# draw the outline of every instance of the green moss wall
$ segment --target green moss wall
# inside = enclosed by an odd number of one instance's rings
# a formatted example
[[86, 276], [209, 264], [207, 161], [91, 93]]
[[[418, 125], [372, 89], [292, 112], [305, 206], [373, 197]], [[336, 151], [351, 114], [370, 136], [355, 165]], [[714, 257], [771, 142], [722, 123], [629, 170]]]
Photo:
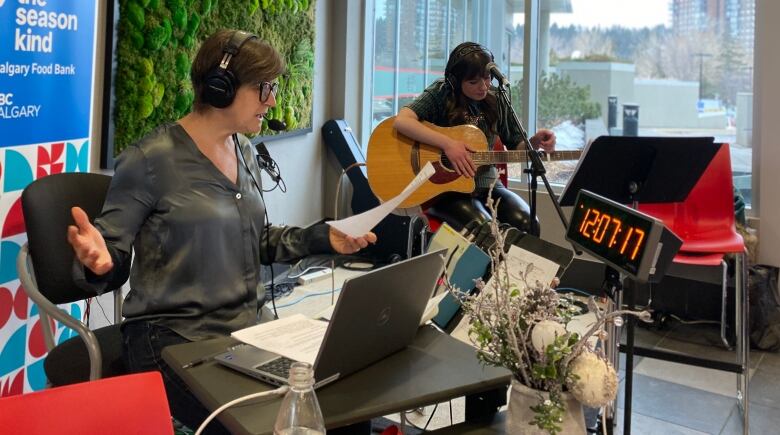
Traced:
[[[115, 79], [115, 109], [113, 115], [115, 130], [114, 151], [115, 155], [160, 124], [176, 120], [189, 111], [194, 97], [189, 78], [190, 65], [201, 41], [218, 29], [233, 28], [253, 32], [270, 43], [281, 52], [287, 63], [288, 73], [281, 78], [277, 105], [270, 113], [270, 118], [285, 120], [289, 130], [311, 127], [314, 30], [314, 0], [120, 0], [117, 48], [117, 67]], [[262, 134], [273, 134], [264, 124]]]

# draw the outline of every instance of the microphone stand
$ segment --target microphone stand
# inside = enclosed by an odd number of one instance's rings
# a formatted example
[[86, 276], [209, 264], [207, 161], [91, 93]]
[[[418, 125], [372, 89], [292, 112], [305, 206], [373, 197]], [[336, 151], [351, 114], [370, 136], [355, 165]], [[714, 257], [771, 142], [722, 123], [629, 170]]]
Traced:
[[[508, 84], [499, 78], [497, 87], [500, 97], [508, 108], [516, 125], [521, 133], [523, 143], [525, 144], [531, 167], [523, 171], [529, 174], [530, 202], [530, 217], [532, 225], [536, 225], [537, 191], [538, 189], [537, 178], [540, 177], [564, 227], [564, 231], [568, 230], [569, 225], [568, 221], [561, 208], [546, 176], [546, 170], [540, 156], [539, 152], [535, 150], [530, 142], [526, 131], [523, 127], [516, 112], [512, 106], [507, 92]], [[572, 244], [573, 251], [579, 255], [583, 253]]]

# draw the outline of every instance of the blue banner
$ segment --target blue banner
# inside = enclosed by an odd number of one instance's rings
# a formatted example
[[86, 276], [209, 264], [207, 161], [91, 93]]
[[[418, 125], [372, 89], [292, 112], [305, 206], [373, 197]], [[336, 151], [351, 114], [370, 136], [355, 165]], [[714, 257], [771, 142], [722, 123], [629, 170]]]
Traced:
[[45, 143], [86, 138], [90, 137], [95, 39], [96, 2], [85, 0], [0, 0], [0, 147]]

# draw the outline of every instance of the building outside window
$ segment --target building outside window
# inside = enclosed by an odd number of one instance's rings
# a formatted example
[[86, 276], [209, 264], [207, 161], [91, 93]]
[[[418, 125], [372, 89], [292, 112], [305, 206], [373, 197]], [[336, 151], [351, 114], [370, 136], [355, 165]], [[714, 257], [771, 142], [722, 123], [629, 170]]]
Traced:
[[[461, 41], [474, 40], [491, 48], [501, 69], [507, 71], [512, 85], [512, 102], [530, 134], [543, 127], [556, 131], [559, 149], [580, 149], [600, 135], [679, 136], [713, 136], [716, 141], [729, 143], [735, 184], [749, 205], [751, 201], [753, 54], [755, 22], [755, 0], [535, 0], [514, 0], [495, 2], [470, 0], [377, 0], [368, 9], [367, 41], [372, 41], [370, 86], [365, 90], [371, 112], [368, 131], [420, 93], [433, 80], [442, 76], [449, 51]], [[575, 161], [547, 163], [548, 177], [553, 184], [566, 184], [576, 165]], [[510, 165], [509, 178], [522, 179], [523, 164]], [[526, 15], [526, 10], [536, 11], [537, 16]]]
[[399, 109], [412, 100], [434, 79], [442, 77], [450, 50], [462, 41], [479, 39], [479, 29], [484, 17], [485, 1], [451, 0], [382, 0], [374, 2], [372, 15], [373, 37], [366, 40], [373, 41], [371, 87], [370, 92], [372, 128], [386, 118], [396, 114]]

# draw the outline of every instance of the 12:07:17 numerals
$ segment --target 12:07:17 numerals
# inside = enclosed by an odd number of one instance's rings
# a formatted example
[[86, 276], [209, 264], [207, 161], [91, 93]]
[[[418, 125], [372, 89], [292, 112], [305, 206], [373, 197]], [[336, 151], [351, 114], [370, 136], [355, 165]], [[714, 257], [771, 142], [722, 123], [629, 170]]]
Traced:
[[578, 232], [595, 243], [600, 245], [604, 245], [608, 249], [616, 248], [621, 255], [625, 255], [628, 251], [629, 260], [635, 260], [645, 239], [645, 231], [639, 228], [632, 226], [624, 226], [620, 219], [599, 211], [592, 208], [588, 208], [582, 221], [578, 229]]

